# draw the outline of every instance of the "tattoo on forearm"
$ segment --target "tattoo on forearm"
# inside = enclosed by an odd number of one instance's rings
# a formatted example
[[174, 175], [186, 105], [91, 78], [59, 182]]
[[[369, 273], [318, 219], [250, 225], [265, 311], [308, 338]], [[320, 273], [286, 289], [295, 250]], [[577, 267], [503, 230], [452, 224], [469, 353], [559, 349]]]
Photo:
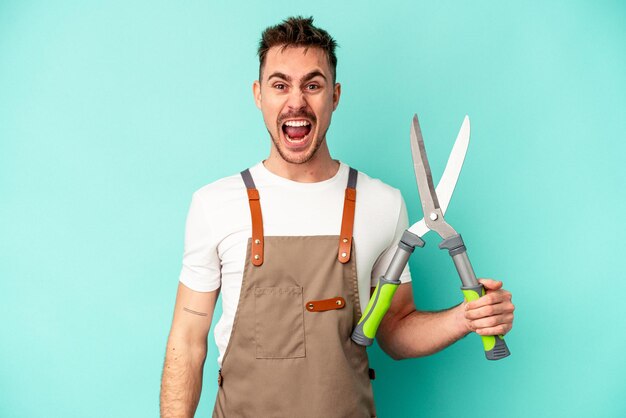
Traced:
[[183, 310], [196, 315], [202, 316], [206, 316], [209, 314], [205, 313], [199, 312], [189, 309], [185, 307], [183, 307]]

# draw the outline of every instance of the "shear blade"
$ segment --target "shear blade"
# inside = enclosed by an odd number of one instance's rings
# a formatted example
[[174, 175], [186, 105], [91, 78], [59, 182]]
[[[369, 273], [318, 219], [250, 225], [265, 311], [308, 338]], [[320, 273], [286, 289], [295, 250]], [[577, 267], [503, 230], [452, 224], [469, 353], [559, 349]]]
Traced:
[[[436, 188], [433, 187], [432, 173], [429, 165], [418, 119], [416, 114], [412, 120], [411, 133], [411, 147], [417, 184], [424, 215], [428, 217], [432, 211], [439, 212], [442, 218], [445, 213], [458, 180], [468, 147], [470, 136], [470, 121], [467, 115], [465, 117], [449, 157], [443, 174]], [[430, 230], [424, 217], [407, 230], [421, 237]]]
[[412, 121], [411, 130], [411, 146], [414, 169], [420, 197], [425, 216], [427, 209], [439, 209], [439, 203], [432, 178], [432, 174], [426, 153], [425, 147], [417, 115], [415, 114]]

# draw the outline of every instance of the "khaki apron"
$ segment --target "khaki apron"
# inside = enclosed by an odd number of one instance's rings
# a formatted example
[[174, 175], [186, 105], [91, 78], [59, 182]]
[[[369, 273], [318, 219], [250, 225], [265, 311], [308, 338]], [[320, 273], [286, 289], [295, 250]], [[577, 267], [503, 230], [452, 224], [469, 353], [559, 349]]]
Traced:
[[356, 194], [357, 170], [351, 169], [345, 199], [340, 236], [263, 236], [262, 219], [258, 193], [248, 169], [241, 173], [248, 191], [252, 222], [252, 238], [248, 241], [247, 252], [240, 297], [228, 346], [224, 356], [218, 380], [219, 386], [213, 417], [298, 418], [319, 418], [376, 417], [366, 349], [350, 340], [351, 332], [361, 316], [355, 259], [352, 249], [352, 232]]

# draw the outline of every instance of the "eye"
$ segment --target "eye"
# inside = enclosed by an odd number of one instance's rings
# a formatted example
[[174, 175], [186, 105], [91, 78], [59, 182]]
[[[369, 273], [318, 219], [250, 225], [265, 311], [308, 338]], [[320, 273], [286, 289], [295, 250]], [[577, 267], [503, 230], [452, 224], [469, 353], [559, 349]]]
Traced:
[[283, 83], [276, 83], [272, 86], [276, 89], [279, 90], [284, 90], [286, 89], [286, 85]]
[[319, 85], [315, 83], [311, 83], [311, 84], [306, 85], [306, 90], [312, 91], [317, 90], [321, 87]]

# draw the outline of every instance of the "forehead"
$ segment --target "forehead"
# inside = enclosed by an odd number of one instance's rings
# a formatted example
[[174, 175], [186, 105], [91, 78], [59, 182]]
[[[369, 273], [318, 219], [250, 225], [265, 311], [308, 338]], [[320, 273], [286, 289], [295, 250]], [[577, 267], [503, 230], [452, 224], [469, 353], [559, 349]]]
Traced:
[[321, 72], [330, 80], [332, 76], [328, 59], [325, 53], [321, 48], [315, 47], [310, 47], [290, 46], [286, 48], [282, 46], [274, 46], [269, 49], [267, 53], [263, 70], [264, 79], [270, 76], [275, 72], [282, 73], [296, 79], [317, 70]]

